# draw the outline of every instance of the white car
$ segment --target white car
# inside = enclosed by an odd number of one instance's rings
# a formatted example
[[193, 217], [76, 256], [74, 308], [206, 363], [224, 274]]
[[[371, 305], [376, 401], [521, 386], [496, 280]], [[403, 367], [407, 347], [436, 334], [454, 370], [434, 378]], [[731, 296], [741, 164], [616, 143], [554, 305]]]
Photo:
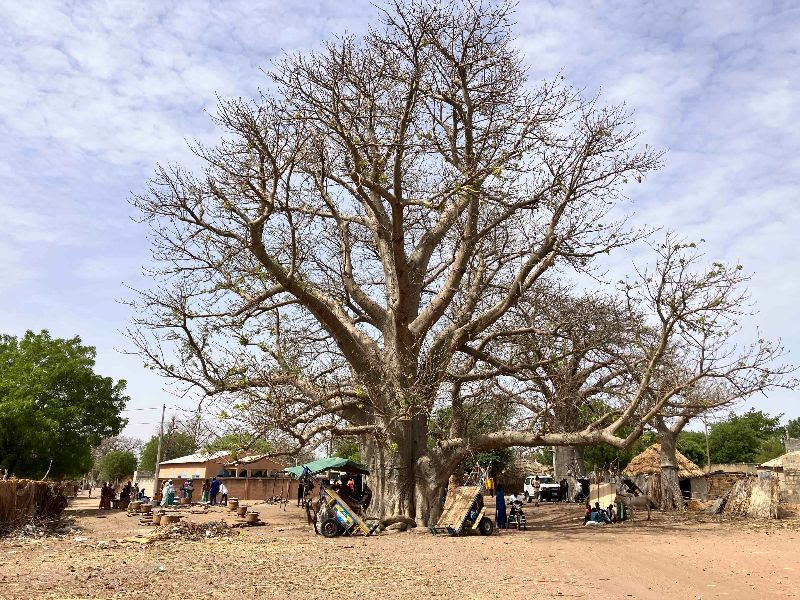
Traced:
[[[540, 501], [548, 500], [549, 501], [555, 501], [560, 500], [560, 488], [559, 483], [555, 481], [553, 477], [549, 475], [538, 475], [540, 486]], [[526, 476], [524, 483], [524, 497], [527, 502], [532, 502], [534, 499], [534, 483], [535, 475]]]

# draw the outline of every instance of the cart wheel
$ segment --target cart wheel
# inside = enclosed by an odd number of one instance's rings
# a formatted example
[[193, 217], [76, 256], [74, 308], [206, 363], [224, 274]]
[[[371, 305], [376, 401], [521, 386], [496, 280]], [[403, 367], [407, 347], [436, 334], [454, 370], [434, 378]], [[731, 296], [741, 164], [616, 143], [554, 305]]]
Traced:
[[338, 521], [334, 518], [326, 518], [321, 525], [321, 531], [323, 536], [327, 538], [332, 538], [338, 536], [340, 533], [340, 527]]
[[479, 533], [484, 536], [492, 535], [494, 528], [494, 524], [490, 518], [486, 517], [482, 517], [478, 525]]

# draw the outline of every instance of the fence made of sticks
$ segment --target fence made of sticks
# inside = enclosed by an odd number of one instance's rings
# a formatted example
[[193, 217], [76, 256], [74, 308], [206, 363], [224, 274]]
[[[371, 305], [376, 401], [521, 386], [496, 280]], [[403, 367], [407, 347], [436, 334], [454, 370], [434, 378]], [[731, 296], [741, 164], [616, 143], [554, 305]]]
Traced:
[[60, 482], [38, 481], [23, 479], [0, 480], [0, 535], [4, 535], [32, 521], [42, 521], [58, 518], [67, 506], [67, 495], [69, 487], [75, 485], [70, 482]]

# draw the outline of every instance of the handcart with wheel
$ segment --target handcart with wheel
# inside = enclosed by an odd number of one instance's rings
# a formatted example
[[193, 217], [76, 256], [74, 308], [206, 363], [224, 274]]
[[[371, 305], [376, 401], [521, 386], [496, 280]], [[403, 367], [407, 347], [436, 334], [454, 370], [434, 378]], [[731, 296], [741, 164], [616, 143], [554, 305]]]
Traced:
[[435, 534], [446, 534], [456, 536], [475, 531], [485, 536], [491, 535], [494, 529], [494, 523], [489, 517], [485, 516], [483, 497], [488, 470], [484, 470], [475, 478], [476, 482], [469, 482], [465, 485], [449, 491], [444, 506], [442, 514], [434, 527], [430, 527], [431, 532]]
[[374, 533], [381, 525], [378, 521], [370, 527], [366, 521], [331, 488], [323, 485], [320, 494], [323, 503], [319, 515], [321, 522], [320, 530], [324, 537], [332, 538], [342, 535], [359, 535], [368, 536]]

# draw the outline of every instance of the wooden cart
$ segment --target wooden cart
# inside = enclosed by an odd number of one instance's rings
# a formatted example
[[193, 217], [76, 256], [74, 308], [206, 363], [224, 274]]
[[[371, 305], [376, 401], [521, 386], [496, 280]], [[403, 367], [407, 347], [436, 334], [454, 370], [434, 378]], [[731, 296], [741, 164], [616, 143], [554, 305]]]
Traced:
[[477, 531], [482, 535], [491, 535], [494, 529], [494, 523], [489, 517], [485, 516], [485, 509], [483, 501], [487, 471], [483, 471], [477, 479], [476, 483], [472, 485], [468, 484], [449, 491], [445, 503], [442, 514], [436, 524], [429, 529], [435, 534], [446, 533], [452, 536], [457, 536], [467, 532]]
[[330, 538], [342, 535], [357, 535], [370, 536], [379, 526], [378, 522], [371, 527], [331, 488], [323, 485], [321, 491], [321, 497], [325, 506], [320, 510], [321, 524], [320, 528], [323, 536]]

